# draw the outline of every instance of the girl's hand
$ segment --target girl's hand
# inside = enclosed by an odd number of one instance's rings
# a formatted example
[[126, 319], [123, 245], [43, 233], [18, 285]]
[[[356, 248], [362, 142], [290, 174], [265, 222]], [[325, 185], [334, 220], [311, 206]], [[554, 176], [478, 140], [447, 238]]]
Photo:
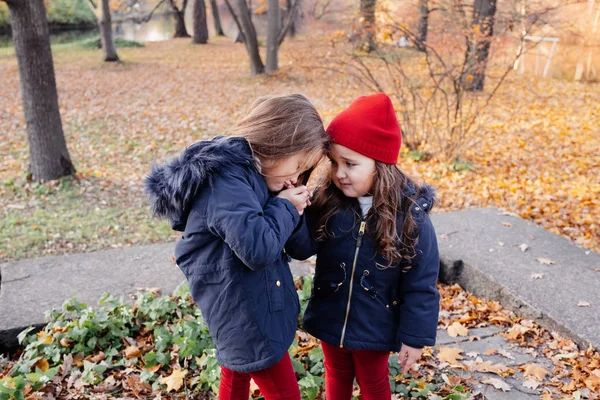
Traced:
[[405, 374], [409, 371], [410, 367], [420, 358], [422, 353], [422, 349], [417, 349], [403, 344], [400, 351], [398, 355], [398, 361], [402, 368], [402, 373]]
[[309, 203], [310, 192], [308, 190], [306, 186], [300, 186], [298, 187], [293, 187], [289, 189], [282, 190], [277, 196], [278, 197], [288, 199], [296, 208], [300, 215], [302, 215], [306, 207]]

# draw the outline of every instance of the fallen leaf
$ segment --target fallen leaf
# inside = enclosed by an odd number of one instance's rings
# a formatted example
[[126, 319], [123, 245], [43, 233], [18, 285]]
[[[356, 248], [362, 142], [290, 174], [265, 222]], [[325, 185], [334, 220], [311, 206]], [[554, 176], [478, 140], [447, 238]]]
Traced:
[[459, 322], [454, 322], [453, 324], [449, 326], [447, 331], [448, 331], [449, 336], [453, 337], [462, 336], [468, 336], [468, 328], [467, 328]]
[[145, 370], [154, 373], [158, 371], [160, 369], [161, 365], [158, 364], [151, 367], [145, 368], [147, 367], [142, 368]]
[[555, 264], [555, 262], [546, 258], [536, 258], [536, 260], [542, 264], [546, 265], [550, 265]]
[[515, 360], [515, 357], [513, 356], [507, 351], [503, 349], [500, 349], [497, 353], [504, 357], [513, 360]]
[[101, 351], [99, 352], [93, 356], [88, 357], [87, 360], [94, 363], [98, 363], [104, 360], [105, 358], [105, 354]]
[[126, 358], [128, 359], [141, 356], [141, 352], [137, 346], [129, 346], [124, 350]]
[[512, 227], [512, 223], [507, 222], [503, 222], [502, 225], [506, 227]]
[[534, 377], [539, 381], [543, 381], [543, 380], [548, 373], [549, 372], [545, 369], [535, 364], [526, 364], [524, 367], [524, 374], [525, 378], [530, 377]]
[[441, 347], [438, 352], [437, 357], [440, 362], [447, 362], [450, 364], [456, 364], [458, 359], [464, 359], [460, 354], [464, 351], [462, 349], [450, 347]]
[[579, 301], [577, 305], [580, 307], [589, 307], [591, 304], [589, 302], [583, 301]]
[[541, 273], [535, 273], [531, 275], [531, 278], [534, 279], [542, 279], [544, 275]]
[[526, 244], [524, 243], [519, 246], [519, 247], [522, 252], [524, 252], [530, 247]]
[[585, 383], [586, 387], [595, 392], [596, 394], [599, 389], [600, 391], [600, 369], [595, 369], [595, 370], [591, 372], [589, 377], [585, 379], [584, 383]]
[[496, 354], [497, 350], [494, 348], [490, 349], [489, 349], [484, 352], [484, 355], [491, 356], [495, 354]]
[[489, 361], [485, 361], [485, 362], [475, 364], [474, 368], [479, 372], [489, 372], [499, 374], [501, 374], [507, 371], [508, 369], [509, 368], [504, 365], [499, 363], [495, 364], [493, 364]]
[[535, 379], [531, 377], [525, 379], [522, 384], [525, 387], [535, 390], [539, 386], [541, 382], [540, 382]]
[[52, 343], [53, 339], [53, 337], [52, 335], [48, 335], [46, 332], [42, 331], [41, 331], [37, 333], [38, 339], [39, 337], [40, 344], [48, 344]]
[[46, 372], [49, 368], [49, 364], [46, 358], [42, 358], [35, 363], [35, 366], [44, 372]]
[[179, 390], [183, 386], [184, 379], [187, 374], [187, 370], [174, 369], [172, 374], [166, 377], [161, 378], [160, 383], [167, 385], [167, 391], [169, 392], [174, 390], [175, 391]]
[[510, 391], [511, 387], [510, 385], [501, 379], [495, 378], [488, 378], [481, 381], [483, 383], [491, 385], [498, 389], [502, 390], [503, 392]]

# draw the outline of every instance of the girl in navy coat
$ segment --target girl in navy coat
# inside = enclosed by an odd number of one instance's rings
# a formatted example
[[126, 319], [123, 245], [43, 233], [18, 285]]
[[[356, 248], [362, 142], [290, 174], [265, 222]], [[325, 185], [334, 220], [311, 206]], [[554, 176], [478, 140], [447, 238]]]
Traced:
[[360, 97], [332, 121], [327, 130], [332, 142], [328, 155], [331, 161], [330, 173], [318, 190], [300, 225], [285, 246], [292, 258], [303, 259], [317, 253], [316, 268], [312, 293], [302, 324], [308, 332], [321, 340], [325, 359], [327, 400], [348, 400], [352, 398], [353, 382], [356, 377], [364, 400], [391, 399], [388, 360], [390, 352], [398, 352], [404, 374], [420, 356], [422, 347], [434, 345], [435, 341], [439, 308], [439, 294], [436, 288], [439, 265], [439, 256], [435, 232], [428, 214], [434, 202], [434, 194], [430, 186], [418, 186], [396, 167], [401, 141], [401, 132], [390, 100], [383, 92], [370, 96]]
[[248, 400], [250, 379], [254, 380], [267, 400], [280, 399], [300, 399], [300, 394], [288, 351], [296, 333], [299, 311], [299, 304], [284, 245], [297, 225], [308, 201], [309, 192], [298, 180], [301, 173], [313, 167], [322, 156], [328, 140], [319, 115], [310, 102], [301, 95], [263, 97], [254, 103], [250, 112], [231, 133], [233, 137], [218, 137], [213, 140], [195, 143], [171, 162], [154, 167], [145, 182], [154, 215], [169, 218], [173, 229], [184, 232], [175, 249], [176, 262], [186, 277], [195, 303], [199, 306], [217, 348], [217, 358], [222, 367], [219, 400]]

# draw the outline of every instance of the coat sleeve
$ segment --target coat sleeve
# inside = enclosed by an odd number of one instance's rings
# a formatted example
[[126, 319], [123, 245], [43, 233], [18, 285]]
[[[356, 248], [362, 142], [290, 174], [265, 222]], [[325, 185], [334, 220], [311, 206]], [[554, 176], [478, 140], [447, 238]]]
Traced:
[[298, 260], [305, 260], [318, 252], [319, 248], [319, 243], [312, 239], [311, 231], [314, 221], [314, 217], [310, 205], [305, 211], [298, 225], [288, 240], [285, 246], [286, 253], [291, 257]]
[[419, 239], [417, 244], [416, 255], [411, 267], [407, 272], [403, 274], [401, 286], [401, 299], [399, 333], [399, 339], [402, 343], [412, 347], [419, 348], [426, 346], [431, 346], [435, 344], [439, 311], [439, 304], [440, 296], [436, 286], [439, 272], [440, 261], [437, 240], [434, 228], [428, 215], [423, 212], [416, 219], [419, 232]]
[[291, 202], [285, 199], [274, 197], [270, 197], [265, 206], [262, 207], [254, 190], [245, 176], [240, 176], [230, 173], [220, 175], [213, 181], [212, 192], [208, 199], [207, 212], [207, 224], [209, 229], [223, 239], [241, 261], [252, 270], [258, 270], [271, 264], [281, 257], [284, 246], [290, 235], [299, 222], [300, 217], [296, 209]]

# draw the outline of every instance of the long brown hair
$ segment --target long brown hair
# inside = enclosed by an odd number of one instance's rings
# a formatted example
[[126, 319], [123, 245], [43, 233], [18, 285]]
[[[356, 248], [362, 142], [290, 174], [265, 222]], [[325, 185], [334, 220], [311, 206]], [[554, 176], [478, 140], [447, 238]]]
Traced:
[[305, 165], [301, 166], [302, 170], [309, 169], [324, 152], [329, 139], [324, 129], [321, 117], [308, 99], [299, 93], [289, 95], [265, 96], [258, 99], [251, 105], [248, 115], [242, 119], [230, 133], [231, 135], [245, 137], [249, 142], [260, 172], [273, 166], [279, 161], [300, 152], [306, 152]]
[[[397, 167], [397, 166], [376, 161], [374, 182], [371, 192], [374, 201], [367, 217], [374, 218], [374, 225], [367, 224], [367, 232], [374, 238], [377, 252], [384, 256], [391, 266], [404, 260], [409, 262], [415, 257], [418, 238], [416, 234], [416, 224], [411, 212], [415, 199], [405, 194], [409, 185], [413, 185], [415, 193], [419, 193], [419, 186]], [[327, 224], [330, 218], [339, 212], [344, 208], [352, 206], [354, 200], [345, 196], [335, 185], [331, 178], [331, 174], [327, 173], [312, 203], [312, 208], [316, 210], [317, 220], [313, 235], [317, 241], [324, 241], [332, 235], [327, 230]], [[402, 225], [400, 231], [398, 227], [399, 215], [401, 216]]]

